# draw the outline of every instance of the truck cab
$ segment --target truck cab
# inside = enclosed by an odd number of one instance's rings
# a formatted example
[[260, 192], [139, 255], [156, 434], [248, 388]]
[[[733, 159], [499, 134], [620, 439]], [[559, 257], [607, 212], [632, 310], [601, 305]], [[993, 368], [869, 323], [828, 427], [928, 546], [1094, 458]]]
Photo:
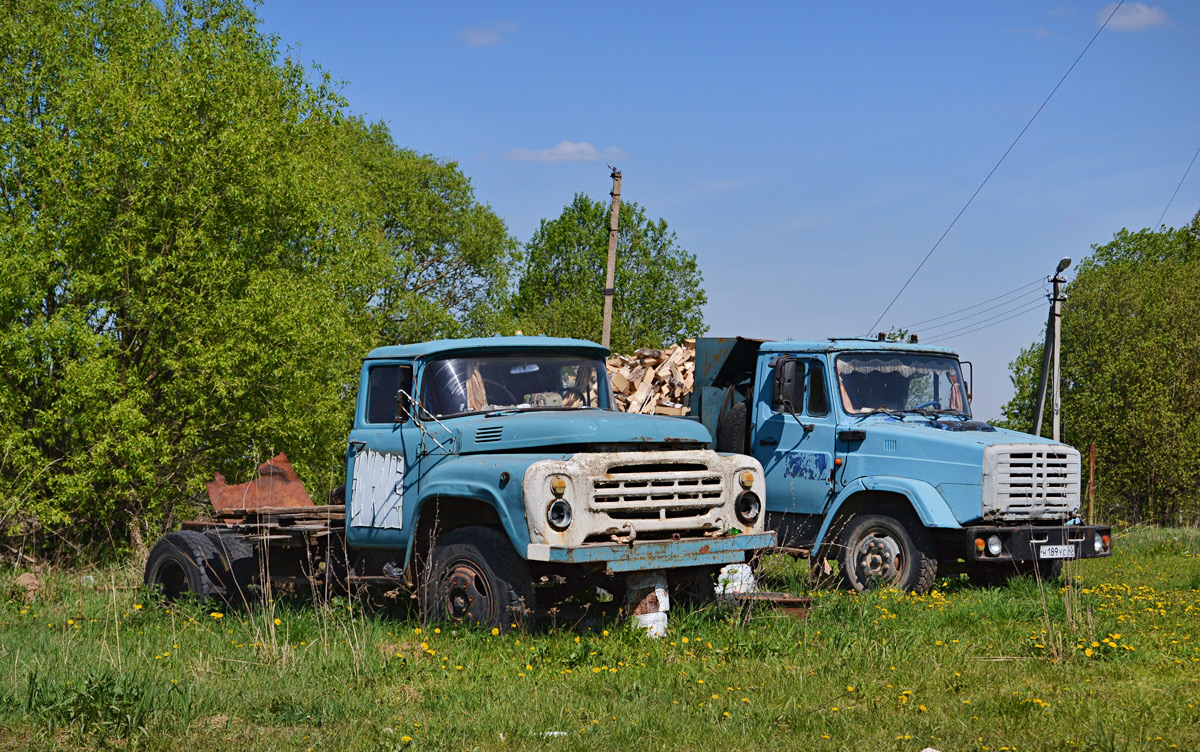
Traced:
[[716, 437], [719, 451], [743, 452], [760, 461], [765, 469], [768, 521], [785, 549], [806, 554], [826, 572], [832, 560], [844, 585], [860, 590], [877, 583], [921, 592], [929, 588], [937, 575], [964, 572], [982, 583], [998, 583], [1017, 573], [1056, 577], [1064, 560], [1111, 555], [1110, 528], [1079, 524], [1081, 455], [1072, 447], [1036, 436], [1009, 431], [975, 420], [970, 410], [970, 391], [956, 352], [943, 348], [861, 339], [794, 341], [703, 338], [697, 341], [697, 388], [692, 397], [691, 409]]
[[712, 451], [710, 433], [701, 425], [667, 417], [626, 414], [615, 409], [605, 367], [606, 348], [584, 340], [539, 337], [493, 337], [382, 347], [370, 352], [362, 366], [356, 412], [346, 455], [346, 545], [353, 576], [403, 579], [415, 585], [427, 616], [507, 626], [526, 618], [547, 583], [566, 595], [599, 585], [619, 595], [625, 574], [663, 570], [692, 581], [775, 541], [765, 526], [765, 475], [761, 464], [751, 457]]

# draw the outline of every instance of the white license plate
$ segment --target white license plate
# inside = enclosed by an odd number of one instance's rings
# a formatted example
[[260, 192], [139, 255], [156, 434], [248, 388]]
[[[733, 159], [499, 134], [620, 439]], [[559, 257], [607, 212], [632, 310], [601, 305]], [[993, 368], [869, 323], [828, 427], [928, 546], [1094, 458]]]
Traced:
[[1041, 559], [1072, 559], [1076, 557], [1075, 549], [1075, 545], [1041, 545], [1039, 555]]

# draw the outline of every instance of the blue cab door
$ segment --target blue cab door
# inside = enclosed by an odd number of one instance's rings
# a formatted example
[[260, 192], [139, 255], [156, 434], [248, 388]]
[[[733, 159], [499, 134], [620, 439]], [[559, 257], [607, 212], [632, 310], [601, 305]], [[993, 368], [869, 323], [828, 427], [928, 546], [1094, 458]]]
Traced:
[[399, 390], [412, 394], [412, 365], [400, 362], [370, 361], [364, 367], [354, 427], [351, 432], [347, 455], [347, 483], [346, 492], [348, 537], [354, 545], [397, 546], [405, 539], [406, 504], [416, 501], [420, 433], [411, 420], [400, 420], [396, 396]]
[[825, 375], [827, 366], [822, 358], [809, 356], [787, 356], [796, 358], [795, 385], [791, 399], [792, 411], [772, 409], [777, 366], [763, 368], [758, 378], [755, 401], [752, 453], [763, 465], [766, 476], [767, 511], [806, 515], [821, 515], [829, 502], [833, 487], [832, 481], [836, 428], [836, 418], [831, 406]]

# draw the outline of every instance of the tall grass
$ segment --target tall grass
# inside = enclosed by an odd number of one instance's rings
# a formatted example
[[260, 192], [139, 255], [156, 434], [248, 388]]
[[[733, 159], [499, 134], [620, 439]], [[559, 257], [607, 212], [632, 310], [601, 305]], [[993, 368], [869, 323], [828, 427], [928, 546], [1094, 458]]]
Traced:
[[[960, 579], [941, 579], [931, 594], [816, 592], [809, 620], [781, 618], [766, 608], [743, 614], [715, 609], [672, 611], [668, 638], [652, 642], [627, 624], [592, 622], [498, 635], [479, 629], [422, 624], [400, 599], [275, 600], [238, 612], [191, 602], [163, 608], [146, 599], [137, 570], [112, 567], [84, 583], [73, 570], [42, 574], [42, 587], [30, 603], [10, 572], [0, 577], [0, 749], [172, 749], [304, 750], [669, 748], [674, 749], [1096, 749], [1159, 750], [1200, 747], [1200, 533], [1142, 528], [1117, 539], [1117, 554], [1109, 560], [1073, 563], [1063, 584], [1020, 579], [1001, 589], [976, 589]], [[808, 586], [804, 564], [776, 558], [765, 565], [769, 587], [797, 592]]]

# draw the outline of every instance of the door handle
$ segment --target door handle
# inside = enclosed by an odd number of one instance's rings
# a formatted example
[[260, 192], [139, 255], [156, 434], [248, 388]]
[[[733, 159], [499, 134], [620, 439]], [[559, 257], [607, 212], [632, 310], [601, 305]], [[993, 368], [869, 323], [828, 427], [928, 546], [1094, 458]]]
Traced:
[[350, 440], [348, 443], [350, 448], [354, 451], [355, 454], [359, 453], [366, 445], [366, 441], [356, 440]]
[[763, 446], [773, 446], [778, 445], [778, 439], [770, 438], [761, 438], [758, 443]]

